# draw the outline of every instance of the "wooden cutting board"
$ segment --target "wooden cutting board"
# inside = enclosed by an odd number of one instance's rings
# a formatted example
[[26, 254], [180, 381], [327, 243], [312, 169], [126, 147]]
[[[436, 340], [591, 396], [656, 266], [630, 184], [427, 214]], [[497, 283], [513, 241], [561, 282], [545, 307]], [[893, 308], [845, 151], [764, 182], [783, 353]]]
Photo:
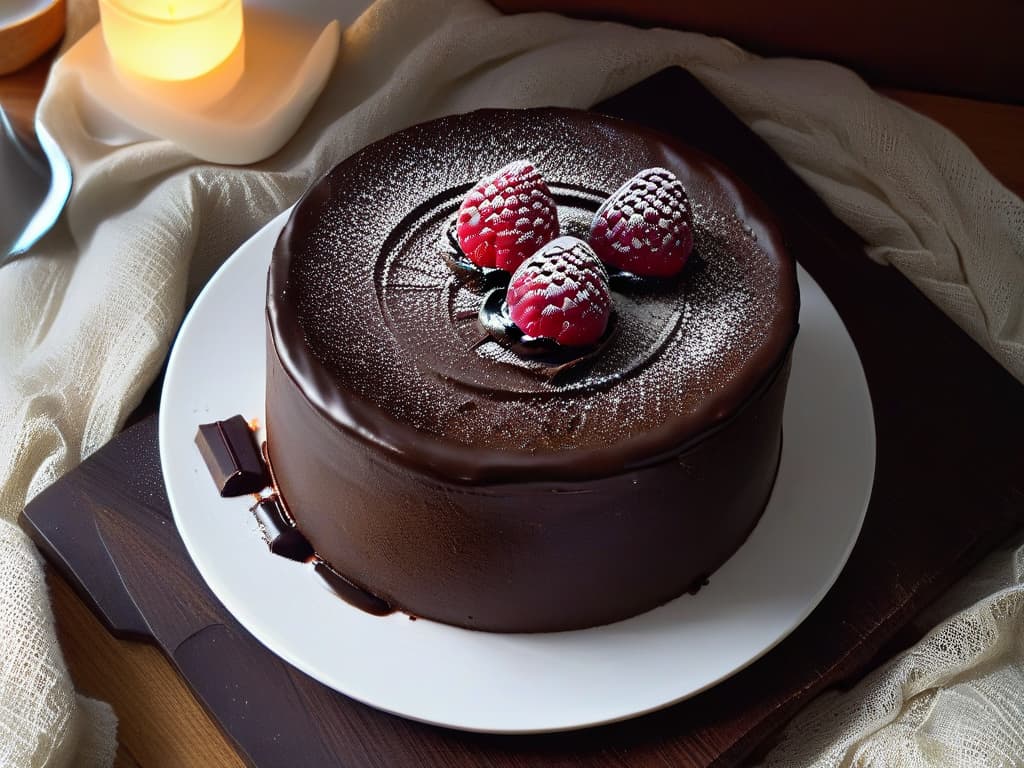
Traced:
[[[202, 582], [175, 530], [162, 482], [155, 415], [145, 418], [39, 496], [26, 510], [21, 522], [46, 555], [117, 636], [144, 639], [161, 647], [246, 761], [259, 767], [308, 765], [381, 766], [731, 766], [770, 743], [770, 736], [819, 691], [861, 675], [893, 642], [909, 619], [1024, 521], [1024, 388], [894, 270], [876, 265], [864, 256], [859, 242], [772, 151], [683, 70], [664, 71], [596, 108], [673, 134], [728, 164], [777, 210], [790, 248], [835, 304], [859, 350], [874, 404], [877, 439], [876, 480], [864, 529], [846, 568], [824, 601], [792, 635], [755, 664], [711, 690], [666, 710], [622, 723], [570, 733], [533, 736], [497, 736], [467, 733], [419, 724], [373, 710], [319, 684], [264, 650], [225, 610]], [[387, 663], [369, 656], [358, 663]]]

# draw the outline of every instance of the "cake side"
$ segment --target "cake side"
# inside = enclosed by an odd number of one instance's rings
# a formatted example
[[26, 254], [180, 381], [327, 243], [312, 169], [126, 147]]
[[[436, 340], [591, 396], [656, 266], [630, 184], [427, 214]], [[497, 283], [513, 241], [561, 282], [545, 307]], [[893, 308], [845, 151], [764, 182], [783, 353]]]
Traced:
[[271, 342], [268, 349], [267, 448], [282, 499], [317, 552], [354, 583], [410, 614], [469, 628], [505, 632], [535, 632], [577, 629], [612, 622], [653, 608], [699, 586], [744, 542], [761, 516], [773, 487], [781, 449], [781, 421], [789, 370], [788, 357], [743, 408], [713, 434], [689, 449], [633, 471], [584, 481], [509, 483], [466, 486], [413, 471], [321, 418], [284, 370]]

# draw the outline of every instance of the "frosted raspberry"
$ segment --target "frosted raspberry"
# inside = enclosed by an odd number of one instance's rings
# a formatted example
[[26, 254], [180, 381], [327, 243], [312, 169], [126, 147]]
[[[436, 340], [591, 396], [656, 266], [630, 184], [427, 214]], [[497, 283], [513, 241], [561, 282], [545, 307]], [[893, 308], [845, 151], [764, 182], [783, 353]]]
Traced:
[[528, 160], [520, 160], [511, 163], [481, 180], [467, 195], [460, 207], [457, 219], [457, 238], [464, 255], [478, 266], [496, 268], [511, 272], [542, 246], [558, 236], [559, 228], [556, 205], [540, 172]]
[[663, 168], [649, 168], [638, 173], [609, 197], [597, 212], [591, 226], [589, 243], [602, 261], [621, 270], [640, 276], [669, 277], [680, 273], [693, 248], [693, 224], [690, 204], [683, 185], [673, 173]]
[[521, 264], [512, 276], [506, 298], [510, 319], [528, 337], [551, 339], [564, 346], [584, 346], [596, 343], [604, 334], [608, 326], [612, 305], [606, 270], [591, 248], [583, 241], [567, 236], [553, 240]]

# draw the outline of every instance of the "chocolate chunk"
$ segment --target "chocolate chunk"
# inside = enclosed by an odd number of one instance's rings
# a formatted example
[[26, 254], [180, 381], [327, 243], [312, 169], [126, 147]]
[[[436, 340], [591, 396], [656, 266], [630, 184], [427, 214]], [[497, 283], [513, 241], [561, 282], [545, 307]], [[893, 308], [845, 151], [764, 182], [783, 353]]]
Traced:
[[306, 538], [286, 517], [276, 496], [270, 496], [262, 499], [250, 508], [257, 520], [263, 537], [272, 553], [296, 561], [303, 562], [309, 559], [315, 552]]
[[687, 589], [686, 592], [691, 595], [696, 595], [704, 587], [709, 585], [710, 581], [708, 575], [700, 575], [695, 579]]
[[268, 485], [265, 469], [252, 432], [242, 415], [236, 415], [226, 420], [200, 425], [195, 441], [221, 496], [228, 497], [257, 492]]
[[372, 615], [383, 616], [393, 613], [394, 609], [389, 603], [354, 584], [325, 562], [317, 559], [314, 566], [315, 570], [338, 596], [354, 607]]

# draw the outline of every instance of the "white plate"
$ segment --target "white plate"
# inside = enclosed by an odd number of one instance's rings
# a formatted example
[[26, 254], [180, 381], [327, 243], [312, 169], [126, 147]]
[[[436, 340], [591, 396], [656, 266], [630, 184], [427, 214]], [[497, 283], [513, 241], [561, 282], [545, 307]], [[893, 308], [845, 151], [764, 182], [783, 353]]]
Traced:
[[872, 487], [875, 456], [873, 414], [865, 378], [853, 344], [834, 308], [814, 281], [800, 269], [801, 329], [795, 348], [784, 423], [784, 447], [778, 479], [767, 510], [750, 538], [696, 596], [685, 595], [648, 613], [612, 625], [580, 631], [533, 635], [493, 634], [460, 629], [399, 614], [377, 618], [349, 606], [330, 591], [308, 566], [271, 555], [257, 533], [248, 498], [220, 499], [193, 441], [198, 424], [238, 414], [263, 419], [266, 272], [275, 239], [286, 219], [287, 211], [242, 246], [209, 282], [183, 324], [168, 365], [160, 415], [160, 448], [166, 485], [179, 532], [201, 575], [229, 611], [270, 650], [325, 684], [362, 702], [409, 718], [467, 730], [522, 733], [572, 729], [618, 720], [660, 708], [702, 691], [750, 664], [791, 632], [820, 601], [841, 571], [859, 533]]

